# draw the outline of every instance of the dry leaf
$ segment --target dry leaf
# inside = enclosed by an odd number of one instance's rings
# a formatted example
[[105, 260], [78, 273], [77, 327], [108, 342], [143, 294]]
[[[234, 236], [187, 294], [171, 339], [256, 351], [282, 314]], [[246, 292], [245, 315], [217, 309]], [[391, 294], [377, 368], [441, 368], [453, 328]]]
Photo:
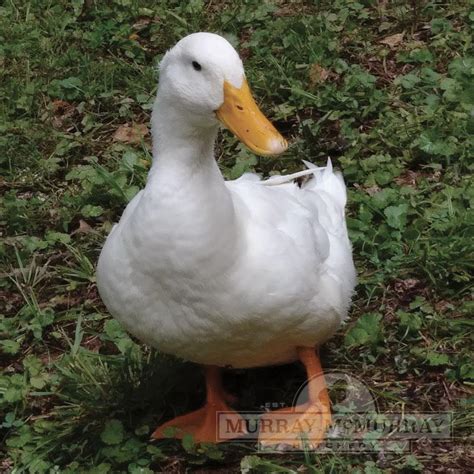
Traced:
[[400, 33], [388, 36], [385, 38], [379, 41], [379, 43], [384, 44], [390, 47], [394, 47], [401, 43], [404, 37], [405, 33], [406, 32], [401, 32], [403, 33]]
[[79, 226], [77, 230], [77, 232], [84, 233], [89, 233], [92, 229], [92, 227], [85, 221], [81, 219], [79, 221]]
[[379, 186], [375, 185], [374, 185], [372, 186], [371, 186], [364, 188], [365, 192], [369, 195], [372, 196], [376, 194], [381, 191], [381, 188]]
[[75, 106], [63, 100], [55, 100], [51, 102], [51, 108], [53, 115], [52, 119], [52, 123], [53, 127], [59, 129], [63, 127], [66, 121], [75, 115], [76, 111]]
[[416, 187], [416, 182], [419, 175], [419, 173], [417, 173], [411, 170], [407, 170], [407, 171], [394, 179], [395, 183], [401, 186], [407, 186]]
[[133, 30], [140, 31], [147, 27], [151, 22], [152, 21], [150, 18], [145, 17], [138, 19], [132, 26]]
[[404, 301], [408, 301], [412, 299], [415, 294], [420, 294], [422, 291], [422, 286], [421, 281], [417, 279], [410, 278], [408, 279], [395, 281], [394, 286], [394, 290], [400, 300]]
[[436, 170], [436, 171], [431, 174], [430, 174], [427, 176], [427, 180], [430, 182], [439, 182], [442, 174], [440, 170]]
[[113, 136], [113, 140], [119, 142], [136, 144], [141, 142], [144, 138], [150, 132], [145, 124], [122, 124], [116, 131]]
[[309, 73], [309, 78], [311, 86], [315, 86], [316, 85], [324, 82], [328, 79], [329, 75], [329, 71], [325, 69], [318, 64], [314, 63], [316, 64], [312, 64]]

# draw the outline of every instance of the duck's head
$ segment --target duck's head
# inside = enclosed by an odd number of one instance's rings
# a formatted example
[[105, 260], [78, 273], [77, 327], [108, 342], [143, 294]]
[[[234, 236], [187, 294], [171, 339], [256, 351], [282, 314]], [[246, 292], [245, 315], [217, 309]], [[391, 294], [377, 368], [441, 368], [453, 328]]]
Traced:
[[287, 149], [287, 142], [261, 112], [254, 100], [246, 80], [242, 62], [238, 54], [228, 41], [219, 35], [208, 33], [194, 33], [180, 40], [164, 57], [160, 65], [159, 97], [181, 115], [183, 120], [193, 127], [212, 127], [221, 122], [254, 152], [260, 155], [273, 155], [281, 153]]

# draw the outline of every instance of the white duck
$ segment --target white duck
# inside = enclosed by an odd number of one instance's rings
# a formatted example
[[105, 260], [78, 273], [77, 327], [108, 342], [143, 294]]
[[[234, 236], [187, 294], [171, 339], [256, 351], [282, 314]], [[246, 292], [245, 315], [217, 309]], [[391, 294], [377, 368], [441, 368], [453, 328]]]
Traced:
[[[216, 411], [231, 411], [227, 404], [230, 398], [222, 389], [218, 367], [229, 366], [241, 368], [287, 363], [300, 359], [308, 372], [310, 400], [296, 411], [301, 417], [318, 415], [318, 432], [307, 433], [312, 441], [318, 443], [330, 419], [329, 403], [323, 377], [318, 355], [315, 348], [332, 336], [346, 316], [355, 284], [355, 272], [344, 217], [346, 192], [342, 176], [334, 173], [330, 163], [322, 170], [314, 167], [294, 175], [261, 181], [257, 175], [248, 174], [234, 181], [225, 181], [214, 159], [213, 150], [220, 121], [253, 151], [261, 155], [277, 154], [286, 150], [287, 143], [259, 110], [251, 95], [240, 58], [232, 46], [222, 37], [208, 33], [195, 33], [184, 38], [164, 56], [160, 66], [160, 81], [152, 117], [153, 161], [146, 186], [127, 206], [120, 220], [108, 237], [98, 261], [97, 280], [100, 294], [108, 309], [133, 335], [161, 351], [204, 365], [206, 369], [207, 402], [203, 408], [165, 423], [153, 433], [158, 438], [168, 433], [167, 426], [177, 427], [176, 438], [191, 432], [197, 441], [216, 441]], [[314, 177], [300, 188], [293, 182], [294, 176], [313, 173]], [[259, 438], [264, 443], [276, 443], [278, 434], [263, 434]]]

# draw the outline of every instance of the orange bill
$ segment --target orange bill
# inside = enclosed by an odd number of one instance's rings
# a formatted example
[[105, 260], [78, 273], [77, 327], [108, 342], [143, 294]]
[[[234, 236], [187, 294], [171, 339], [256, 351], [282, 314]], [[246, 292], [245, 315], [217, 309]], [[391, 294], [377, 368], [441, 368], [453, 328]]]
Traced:
[[241, 87], [237, 88], [233, 86], [228, 82], [224, 80], [224, 102], [216, 112], [218, 119], [248, 147], [255, 153], [262, 156], [280, 154], [286, 150], [288, 145], [286, 141], [263, 114], [258, 107], [253, 98], [250, 89], [245, 78]]

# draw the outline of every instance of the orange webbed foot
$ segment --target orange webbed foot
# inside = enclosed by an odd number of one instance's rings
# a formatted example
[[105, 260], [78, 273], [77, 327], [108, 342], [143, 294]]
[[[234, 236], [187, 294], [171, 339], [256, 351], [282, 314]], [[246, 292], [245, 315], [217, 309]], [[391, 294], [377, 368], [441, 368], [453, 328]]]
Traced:
[[[233, 419], [237, 421], [238, 426], [244, 426], [243, 421], [238, 413], [229, 407], [227, 403], [234, 403], [237, 399], [235, 396], [226, 392], [222, 386], [218, 367], [206, 367], [206, 377], [207, 399], [205, 405], [201, 408], [190, 413], [175, 418], [159, 426], [152, 435], [152, 438], [159, 439], [171, 437], [181, 439], [187, 434], [191, 434], [197, 443], [214, 443], [224, 441], [232, 438], [227, 435], [226, 439], [220, 439], [219, 434], [219, 412], [225, 412], [231, 415]], [[242, 433], [235, 433], [234, 437], [238, 437]]]
[[319, 358], [313, 348], [299, 347], [298, 352], [299, 358], [306, 368], [308, 381], [307, 385], [308, 401], [295, 407], [287, 407], [264, 414], [260, 421], [259, 443], [263, 449], [276, 446], [280, 448], [301, 449], [305, 448], [314, 449], [324, 440], [327, 429], [331, 424], [330, 402]]
[[331, 425], [331, 415], [328, 409], [320, 404], [306, 403], [295, 407], [284, 408], [270, 412], [262, 416], [260, 424], [259, 442], [262, 448], [278, 446], [293, 449], [302, 449], [304, 448], [315, 449], [324, 439], [327, 428]]

